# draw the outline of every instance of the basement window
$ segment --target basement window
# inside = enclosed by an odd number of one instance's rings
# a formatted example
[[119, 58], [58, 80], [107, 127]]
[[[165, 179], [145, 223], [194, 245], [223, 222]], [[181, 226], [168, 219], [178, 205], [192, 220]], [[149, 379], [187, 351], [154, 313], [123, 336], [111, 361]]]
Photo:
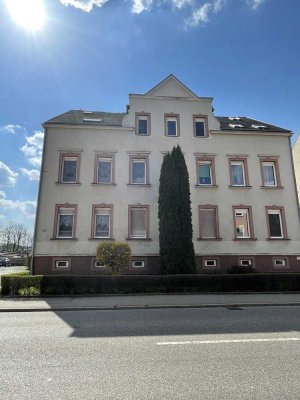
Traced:
[[66, 260], [56, 260], [55, 265], [56, 268], [68, 268], [69, 266], [69, 262]]
[[217, 265], [217, 260], [215, 259], [206, 259], [204, 262], [204, 266], [207, 267], [216, 267]]
[[241, 259], [240, 261], [240, 265], [246, 267], [252, 266], [252, 260], [250, 259]]
[[145, 266], [145, 261], [143, 260], [135, 260], [133, 261], [132, 262], [132, 268], [144, 268]]
[[283, 258], [284, 259], [281, 259], [277, 258], [279, 259], [274, 259], [273, 262], [274, 263], [274, 267], [286, 267], [287, 265], [287, 260]]
[[96, 260], [95, 259], [94, 266], [94, 267], [98, 269], [99, 268], [106, 268], [106, 266], [100, 263]]

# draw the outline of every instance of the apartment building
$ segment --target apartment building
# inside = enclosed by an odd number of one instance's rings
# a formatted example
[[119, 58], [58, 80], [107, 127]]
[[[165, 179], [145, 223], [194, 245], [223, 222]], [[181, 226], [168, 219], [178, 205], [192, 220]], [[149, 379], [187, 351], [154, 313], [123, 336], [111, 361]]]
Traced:
[[141, 274], [156, 274], [159, 270], [158, 194], [160, 170], [164, 154], [179, 144], [183, 152], [189, 173], [193, 222], [193, 237], [198, 273], [225, 272], [233, 265], [250, 266], [261, 272], [300, 271], [300, 232], [298, 202], [290, 143], [291, 131], [247, 117], [219, 117], [214, 115], [211, 97], [199, 97], [172, 75], [144, 94], [130, 94], [126, 113], [114, 113], [95, 111], [72, 110], [44, 122], [45, 137], [37, 213], [32, 271], [37, 274], [106, 274], [106, 267], [98, 264], [95, 257], [96, 245], [103, 241], [128, 241], [133, 252], [128, 273]]

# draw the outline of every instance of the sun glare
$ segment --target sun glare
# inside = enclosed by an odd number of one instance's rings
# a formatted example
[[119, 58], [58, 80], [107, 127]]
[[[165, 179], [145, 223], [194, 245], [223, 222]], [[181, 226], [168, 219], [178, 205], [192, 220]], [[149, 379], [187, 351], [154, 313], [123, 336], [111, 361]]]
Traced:
[[6, 0], [7, 7], [11, 15], [15, 22], [27, 30], [31, 31], [35, 31], [41, 29], [45, 22], [46, 18], [46, 14], [43, 2], [42, 0]]

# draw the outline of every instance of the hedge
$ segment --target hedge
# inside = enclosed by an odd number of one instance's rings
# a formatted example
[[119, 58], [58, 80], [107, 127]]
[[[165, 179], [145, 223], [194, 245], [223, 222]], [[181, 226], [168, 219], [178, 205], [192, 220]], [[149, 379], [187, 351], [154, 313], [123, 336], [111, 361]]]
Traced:
[[2, 276], [2, 295], [8, 295], [15, 296], [20, 294], [20, 289], [26, 289], [26, 293], [34, 292], [43, 295], [74, 295], [97, 294], [119, 294], [142, 293], [180, 293], [213, 292], [250, 292], [273, 291], [300, 291], [300, 274], [295, 273], [283, 274], [255, 274], [206, 275], [197, 275], [193, 274], [185, 275], [134, 275], [112, 276], [42, 276], [40, 275], [30, 276], [6, 275]]

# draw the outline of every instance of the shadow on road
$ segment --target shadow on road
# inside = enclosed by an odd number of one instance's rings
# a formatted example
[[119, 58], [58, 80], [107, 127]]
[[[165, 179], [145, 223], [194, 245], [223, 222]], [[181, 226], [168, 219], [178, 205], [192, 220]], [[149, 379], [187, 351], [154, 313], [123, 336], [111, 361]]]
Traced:
[[300, 307], [255, 307], [240, 309], [217, 308], [203, 309], [171, 309], [143, 310], [82, 311], [66, 311], [56, 312], [57, 316], [74, 329], [72, 337], [112, 337], [145, 336], [206, 335], [212, 334], [267, 333], [291, 332], [300, 331]]

